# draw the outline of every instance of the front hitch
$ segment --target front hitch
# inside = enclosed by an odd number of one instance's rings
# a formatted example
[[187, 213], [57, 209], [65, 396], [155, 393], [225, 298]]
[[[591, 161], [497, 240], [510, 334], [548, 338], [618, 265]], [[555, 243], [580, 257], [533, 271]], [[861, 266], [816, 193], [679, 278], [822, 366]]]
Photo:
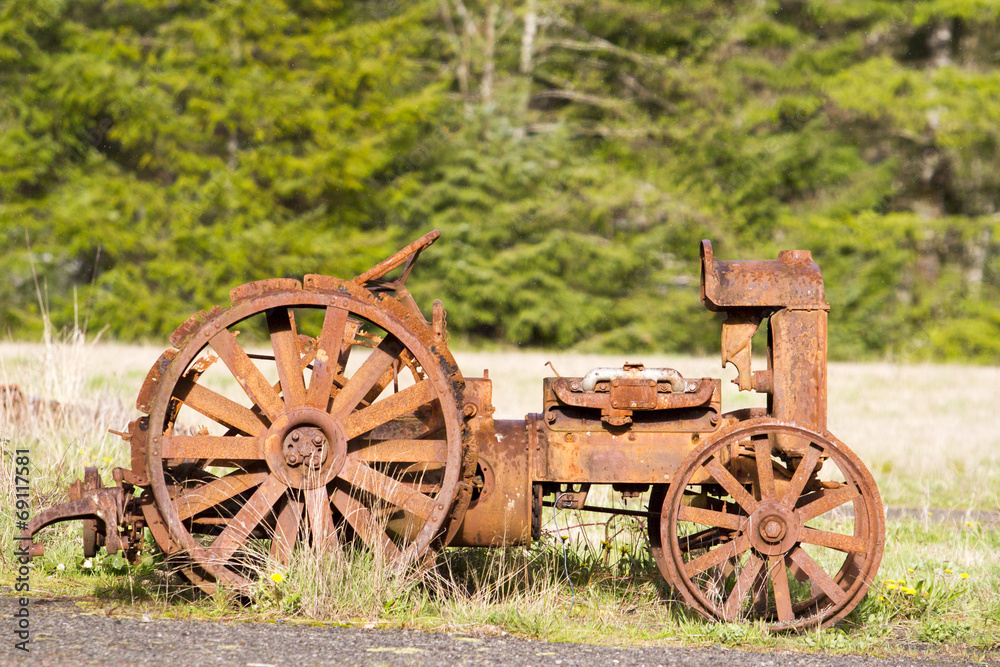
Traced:
[[44, 555], [44, 544], [33, 541], [36, 534], [45, 527], [62, 521], [83, 520], [83, 549], [85, 557], [93, 557], [102, 545], [111, 555], [123, 550], [130, 561], [134, 561], [142, 541], [136, 538], [139, 533], [137, 523], [139, 518], [133, 506], [136, 501], [131, 492], [131, 485], [104, 487], [98, 469], [89, 466], [85, 471], [84, 478], [71, 483], [68, 491], [70, 500], [40, 513], [29, 522], [25, 535], [32, 540], [28, 548], [29, 557], [38, 557]]

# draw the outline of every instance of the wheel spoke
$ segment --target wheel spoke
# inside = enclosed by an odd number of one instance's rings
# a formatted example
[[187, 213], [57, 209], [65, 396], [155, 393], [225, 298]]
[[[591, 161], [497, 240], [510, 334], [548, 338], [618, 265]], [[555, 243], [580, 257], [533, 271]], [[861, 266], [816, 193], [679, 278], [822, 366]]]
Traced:
[[767, 562], [766, 559], [762, 561], [762, 566], [759, 570], [752, 584], [751, 592], [752, 594], [752, 607], [753, 613], [756, 617], [761, 618], [767, 615], [769, 598], [768, 583]]
[[689, 506], [682, 505], [678, 513], [678, 520], [688, 521], [702, 525], [711, 526], [733, 530], [739, 530], [742, 522], [746, 517]]
[[354, 459], [352, 454], [347, 459], [341, 472], [340, 476], [353, 486], [364, 490], [406, 511], [425, 519], [429, 519], [434, 511], [436, 502], [431, 498], [416, 491], [404, 484], [375, 470], [367, 465]]
[[312, 374], [308, 391], [307, 401], [310, 406], [326, 410], [331, 394], [334, 377], [340, 369], [338, 365], [341, 354], [348, 315], [348, 311], [330, 306], [326, 309], [321, 332], [316, 347], [316, 358], [313, 364]]
[[724, 531], [718, 528], [709, 528], [693, 534], [683, 536], [678, 538], [679, 547], [682, 553], [687, 553], [698, 550], [711, 548], [720, 543], [723, 537], [731, 535], [730, 531]]
[[343, 421], [343, 427], [349, 440], [369, 431], [385, 423], [410, 413], [438, 397], [430, 381], [425, 380], [417, 383], [367, 407], [352, 413]]
[[796, 547], [790, 554], [791, 559], [802, 569], [811, 581], [817, 585], [833, 602], [838, 604], [846, 599], [846, 593], [834, 579], [810, 556], [800, 547]]
[[785, 623], [792, 621], [794, 617], [788, 579], [788, 575], [785, 564], [785, 558], [783, 554], [769, 556], [769, 571], [773, 587], [777, 615], [780, 622]]
[[804, 523], [814, 518], [822, 515], [852, 500], [861, 494], [855, 485], [846, 484], [836, 489], [824, 489], [819, 498], [808, 503], [797, 510], [800, 520]]
[[270, 473], [265, 472], [251, 473], [238, 471], [219, 478], [209, 483], [190, 490], [177, 498], [175, 504], [180, 520], [184, 520], [264, 482]]
[[213, 543], [211, 547], [211, 556], [223, 562], [227, 561], [233, 554], [245, 541], [253, 530], [267, 515], [286, 489], [285, 485], [273, 475], [268, 475], [264, 481], [250, 499], [230, 521], [226, 527]]
[[338, 369], [341, 374], [345, 373], [355, 342], [355, 338], [362, 325], [359, 320], [352, 318], [348, 318], [345, 328], [343, 339], [339, 352], [338, 361]]
[[379, 345], [370, 354], [355, 374], [351, 377], [346, 385], [336, 394], [331, 411], [332, 416], [336, 419], [343, 419], [354, 409], [373, 386], [392, 365], [405, 348], [395, 336], [387, 335]]
[[223, 460], [259, 460], [264, 458], [261, 439], [257, 437], [198, 435], [194, 436], [172, 436], [163, 436], [163, 442], [161, 450], [161, 457], [165, 459], [200, 459]]
[[808, 576], [804, 570], [799, 565], [793, 561], [786, 555], [786, 563], [788, 570], [796, 581], [800, 582], [804, 582], [808, 580]]
[[296, 540], [298, 536], [303, 510], [303, 503], [296, 498], [289, 496], [278, 516], [272, 541], [270, 552], [272, 557], [282, 564], [286, 565], [290, 562]]
[[807, 452], [802, 458], [791, 479], [781, 502], [787, 507], [794, 508], [797, 501], [810, 477], [814, 471], [819, 460], [821, 452], [815, 447], [809, 446]]
[[304, 404], [306, 393], [301, 362], [301, 355], [294, 326], [292, 312], [287, 308], [272, 308], [265, 313], [276, 364], [284, 403], [289, 406], [299, 406]]
[[339, 487], [335, 489], [332, 497], [334, 504], [347, 521], [366, 544], [377, 554], [390, 559], [397, 559], [400, 555], [399, 550], [369, 511], [362, 503]]
[[251, 436], [261, 435], [267, 429], [267, 424], [261, 417], [250, 410], [213, 391], [191, 381], [186, 377], [179, 379], [173, 395], [187, 406], [220, 424]]
[[377, 427], [365, 436], [365, 440], [378, 441], [421, 439], [433, 434], [438, 433], [446, 427], [442, 410], [431, 410], [428, 414], [423, 411], [413, 414], [414, 419], [406, 418], [388, 422]]
[[308, 523], [313, 544], [322, 549], [337, 545], [337, 539], [335, 527], [333, 521], [329, 495], [325, 486], [306, 490], [305, 497], [306, 513], [308, 517]]
[[358, 460], [369, 463], [376, 462], [417, 462], [442, 465], [446, 463], [448, 453], [446, 440], [395, 439], [397, 440], [373, 441], [353, 451]]
[[737, 620], [741, 605], [750, 590], [755, 579], [763, 564], [762, 560], [755, 555], [751, 553], [746, 563], [742, 569], [731, 592], [726, 600], [723, 611], [726, 618], [731, 621]]
[[278, 394], [245, 352], [236, 341], [234, 334], [227, 329], [223, 329], [210, 340], [210, 345], [224, 362], [249, 398], [253, 401], [272, 422], [280, 415], [284, 408], [284, 404]]
[[719, 546], [684, 564], [684, 572], [689, 578], [719, 564], [728, 559], [734, 558], [751, 547], [750, 539], [744, 534], [740, 534], [738, 538], [733, 542]]
[[378, 380], [364, 396], [363, 400], [367, 405], [375, 402], [396, 375], [396, 364], [398, 360], [395, 360], [390, 368], [384, 372]]
[[712, 476], [748, 514], [752, 514], [757, 508], [759, 504], [746, 490], [732, 474], [721, 465], [715, 457], [711, 457], [703, 466]]
[[384, 390], [397, 376], [401, 359], [397, 358], [390, 367], [382, 375], [365, 396], [363, 400], [369, 404], [373, 403], [381, 394]]
[[801, 527], [799, 535], [799, 541], [805, 543], [828, 548], [847, 553], [867, 553], [870, 548], [869, 541], [862, 537], [815, 529], [807, 527]]
[[754, 441], [754, 446], [759, 489], [760, 489], [761, 500], [774, 498], [776, 495], [773, 466], [771, 452], [772, 451], [770, 438], [764, 438]]

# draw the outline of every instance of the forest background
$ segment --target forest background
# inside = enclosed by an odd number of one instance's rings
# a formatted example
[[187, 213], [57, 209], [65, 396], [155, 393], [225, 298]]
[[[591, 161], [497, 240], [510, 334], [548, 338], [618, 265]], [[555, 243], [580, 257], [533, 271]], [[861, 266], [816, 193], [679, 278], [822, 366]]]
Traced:
[[260, 2], [171, 0], [9, 0], [0, 6], [0, 327], [5, 337], [37, 338], [42, 325], [39, 296], [57, 328], [85, 322], [119, 341], [162, 340], [194, 311], [227, 302], [229, 288], [256, 279], [317, 273], [351, 277], [430, 229], [442, 229], [443, 238], [423, 256], [410, 285], [421, 306], [443, 299], [451, 332], [469, 344], [700, 353], [717, 350], [717, 334], [698, 300], [698, 242], [712, 238], [718, 258], [772, 258], [782, 248], [808, 248], [825, 272], [833, 358], [1000, 362], [1000, 4], [984, 0], [668, 2], [611, 0], [421, 1], [264, 0]]

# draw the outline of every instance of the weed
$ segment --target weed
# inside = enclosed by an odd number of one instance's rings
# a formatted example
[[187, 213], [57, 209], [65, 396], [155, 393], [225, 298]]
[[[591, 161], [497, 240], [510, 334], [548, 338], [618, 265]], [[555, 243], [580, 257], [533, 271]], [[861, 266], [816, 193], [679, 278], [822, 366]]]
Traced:
[[[34, 591], [76, 594], [95, 591], [101, 604], [143, 605], [153, 613], [211, 618], [289, 618], [325, 622], [375, 624], [462, 631], [509, 632], [551, 639], [616, 643], [662, 641], [805, 650], [886, 652], [888, 635], [899, 639], [892, 646], [912, 642], [996, 653], [1000, 637], [1000, 530], [974, 519], [955, 525], [908, 519], [890, 521], [882, 570], [867, 597], [837, 629], [770, 635], [762, 625], [712, 624], [678, 602], [676, 594], [664, 583], [650, 556], [645, 524], [635, 519], [564, 511], [546, 515], [545, 536], [531, 545], [492, 549], [447, 549], [424, 569], [391, 567], [364, 550], [350, 550], [342, 557], [299, 549], [287, 567], [263, 561], [253, 604], [223, 586], [214, 596], [201, 595], [168, 571], [173, 565], [152, 549], [138, 566], [129, 566], [119, 557], [102, 554], [86, 563], [80, 552], [79, 524], [65, 524], [45, 530], [46, 556], [35, 561]], [[23, 419], [6, 405], [0, 416], [0, 500], [10, 506], [11, 449], [27, 444], [32, 450], [32, 510], [64, 501], [65, 486], [92, 462], [103, 468], [106, 481], [110, 466], [127, 464], [127, 448], [106, 430], [123, 426], [134, 416], [114, 388], [132, 398], [145, 374], [116, 360], [133, 357], [143, 364], [156, 357], [157, 351], [92, 345], [79, 336], [51, 337], [51, 349], [9, 344], [0, 349], [0, 384], [19, 384], [26, 395], [60, 400], [64, 410], [42, 407]], [[914, 496], [937, 508], [963, 485], [953, 467], [944, 469], [940, 489], [924, 483], [916, 469], [917, 453], [895, 454], [887, 449], [876, 472], [896, 500]], [[996, 453], [976, 459], [970, 450], [965, 469], [975, 488], [995, 477]], [[8, 577], [14, 525], [8, 514], [0, 514], [3, 574]], [[889, 373], [882, 365], [845, 366], [855, 386], [868, 386], [863, 377]], [[880, 428], [885, 425], [851, 399], [830, 414], [850, 413], [854, 406], [862, 433], [869, 418]], [[104, 381], [84, 381], [92, 367], [113, 367], [120, 375]], [[903, 369], [910, 382], [894, 382], [893, 387], [922, 386], [916, 369]], [[917, 443], [923, 435], [893, 431], [883, 438]], [[998, 504], [996, 496], [977, 491], [976, 502], [988, 507]], [[497, 406], [517, 410], [517, 397], [497, 396]], [[700, 360], [666, 360], [661, 364], [689, 368]], [[501, 369], [526, 367], [520, 362], [480, 364]], [[920, 495], [908, 496], [902, 478], [911, 478]], [[585, 358], [584, 366], [610, 365], [606, 360]], [[592, 502], [606, 501], [595, 486]], [[573, 364], [556, 361], [563, 372]], [[567, 535], [565, 564], [561, 541]], [[713, 373], [706, 361], [703, 375]]]
[[969, 633], [971, 628], [970, 624], [945, 618], [933, 617], [918, 627], [916, 634], [917, 639], [923, 642], [935, 644], [949, 645], [954, 643], [958, 640], [964, 640]]
[[842, 653], [852, 648], [852, 643], [848, 634], [842, 630], [838, 629], [818, 629], [811, 632], [805, 633], [802, 638], [803, 644], [808, 647], [817, 651], [829, 653]]

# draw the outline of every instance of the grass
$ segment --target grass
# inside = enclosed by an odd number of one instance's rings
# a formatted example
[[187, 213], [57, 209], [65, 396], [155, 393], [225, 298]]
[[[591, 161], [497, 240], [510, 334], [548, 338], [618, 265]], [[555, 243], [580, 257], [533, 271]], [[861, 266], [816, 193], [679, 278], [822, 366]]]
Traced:
[[[566, 562], [550, 516], [547, 536], [531, 546], [489, 550], [456, 548], [440, 555], [429, 572], [393, 570], [363, 551], [341, 558], [301, 551], [288, 567], [263, 572], [253, 604], [241, 608], [225, 590], [212, 597], [200, 596], [168, 575], [155, 555], [134, 568], [109, 556], [95, 558], [86, 569], [71, 539], [36, 563], [35, 591], [41, 594], [96, 595], [95, 606], [118, 608], [116, 613], [153, 614], [170, 617], [403, 627], [459, 633], [513, 634], [550, 640], [618, 644], [654, 644], [746, 648], [996, 660], [1000, 653], [1000, 536], [982, 526], [929, 524], [910, 519], [890, 523], [886, 556], [878, 581], [862, 604], [838, 628], [795, 635], [770, 634], [764, 625], [711, 624], [692, 614], [665, 585], [642, 546], [641, 530], [637, 524], [608, 546], [575, 537], [569, 541]], [[564, 535], [565, 522], [590, 523], [590, 517], [569, 512], [558, 517]], [[564, 572], [567, 566], [574, 586], [568, 586]]]
[[[362, 552], [338, 559], [299, 551], [288, 568], [263, 572], [253, 605], [240, 607], [226, 590], [212, 597], [199, 596], [172, 576], [154, 553], [133, 567], [117, 556], [102, 555], [87, 562], [81, 555], [78, 523], [48, 530], [46, 555], [35, 562], [34, 594], [88, 596], [92, 604], [117, 606], [122, 611], [170, 616], [398, 626], [459, 632], [506, 632], [558, 641], [740, 646], [767, 649], [884, 654], [932, 653], [971, 660], [1000, 657], [1000, 535], [995, 527], [973, 521], [941, 524], [914, 518], [889, 521], [885, 555], [878, 581], [864, 602], [836, 629], [792, 635], [771, 635], [764, 626], [708, 623], [690, 613], [658, 576], [639, 523], [573, 512], [547, 516], [543, 539], [528, 547], [487, 550], [451, 549], [440, 555], [429, 572], [395, 571]], [[1000, 508], [1000, 434], [989, 426], [989, 403], [1000, 380], [1000, 368], [883, 364], [831, 364], [830, 377], [830, 428], [871, 466], [888, 506], [992, 510]], [[44, 399], [19, 419], [11, 405], [0, 411], [2, 503], [13, 507], [11, 452], [18, 447], [31, 449], [33, 510], [65, 500], [65, 487], [88, 465], [98, 465], [106, 482], [114, 466], [128, 466], [127, 445], [106, 429], [121, 429], [138, 414], [130, 406], [147, 369], [161, 352], [156, 348], [89, 343], [79, 335], [38, 344], [0, 343], [0, 384], [18, 384], [26, 396]], [[623, 359], [570, 354], [461, 352], [456, 355], [467, 375], [490, 368], [498, 418], [518, 418], [540, 408], [541, 378], [549, 374], [547, 360], [563, 375], [580, 375], [595, 366], [619, 365]], [[648, 366], [672, 366], [688, 376], [720, 375], [717, 360], [664, 357], [645, 359]], [[2, 583], [10, 584], [15, 527], [9, 513], [0, 513]], [[728, 409], [755, 404], [757, 397], [740, 396], [727, 384], [723, 405]]]

